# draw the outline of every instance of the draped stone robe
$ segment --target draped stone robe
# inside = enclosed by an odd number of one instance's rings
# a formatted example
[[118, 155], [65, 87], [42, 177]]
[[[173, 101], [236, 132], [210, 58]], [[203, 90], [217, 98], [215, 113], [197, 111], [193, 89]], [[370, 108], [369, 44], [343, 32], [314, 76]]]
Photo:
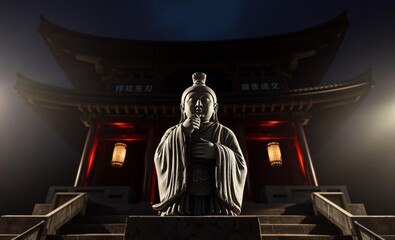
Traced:
[[[247, 166], [237, 140], [234, 134], [231, 130], [217, 122], [211, 122], [207, 123], [202, 123], [199, 130], [195, 130], [191, 135], [187, 136], [183, 132], [181, 123], [167, 130], [157, 147], [154, 160], [156, 169], [160, 199], [160, 203], [153, 205], [153, 208], [158, 211], [162, 215], [205, 215], [209, 214], [226, 215], [236, 215], [240, 214], [242, 203], [244, 186], [247, 173]], [[190, 185], [193, 177], [190, 169], [195, 163], [200, 164], [211, 171], [208, 178], [212, 186], [212, 191], [209, 195], [201, 194], [195, 194], [194, 187]], [[195, 143], [205, 140], [210, 141], [215, 145], [216, 151], [216, 155], [215, 159], [193, 159], [189, 156], [189, 152]], [[203, 181], [208, 177], [202, 177]], [[207, 193], [207, 188], [203, 191]]]

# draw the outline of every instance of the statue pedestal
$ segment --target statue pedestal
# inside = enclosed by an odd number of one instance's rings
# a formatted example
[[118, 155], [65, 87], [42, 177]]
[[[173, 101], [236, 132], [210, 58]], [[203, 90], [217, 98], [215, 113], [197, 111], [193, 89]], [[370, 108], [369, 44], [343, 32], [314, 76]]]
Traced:
[[234, 240], [260, 240], [260, 234], [259, 221], [257, 216], [173, 216], [169, 217], [149, 216], [128, 216], [125, 234], [125, 240], [167, 240], [174, 239], [197, 240], [217, 240], [221, 239]]

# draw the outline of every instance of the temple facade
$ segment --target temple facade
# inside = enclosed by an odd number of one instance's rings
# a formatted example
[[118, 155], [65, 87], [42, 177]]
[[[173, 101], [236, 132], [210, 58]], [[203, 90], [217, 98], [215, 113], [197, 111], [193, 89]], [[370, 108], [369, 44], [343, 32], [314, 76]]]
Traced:
[[[334, 58], [349, 24], [344, 13], [330, 21], [314, 27], [281, 35], [242, 39], [214, 41], [145, 41], [94, 36], [66, 29], [42, 18], [39, 30], [53, 55], [72, 85], [71, 90], [42, 84], [19, 74], [15, 87], [18, 93], [74, 147], [82, 152], [74, 186], [127, 186], [134, 191], [134, 202], [157, 202], [158, 194], [153, 158], [155, 149], [165, 130], [180, 120], [180, 99], [182, 91], [191, 84], [191, 74], [198, 71], [207, 73], [207, 85], [214, 89], [218, 97], [219, 108], [218, 113], [219, 121], [233, 130], [237, 137], [245, 156], [249, 170], [244, 196], [245, 201], [262, 202], [262, 191], [265, 186], [319, 186], [310, 151], [319, 148], [366, 95], [373, 84], [369, 70], [349, 80], [325, 85], [320, 83]], [[124, 148], [126, 152], [123, 160], [122, 156]]]

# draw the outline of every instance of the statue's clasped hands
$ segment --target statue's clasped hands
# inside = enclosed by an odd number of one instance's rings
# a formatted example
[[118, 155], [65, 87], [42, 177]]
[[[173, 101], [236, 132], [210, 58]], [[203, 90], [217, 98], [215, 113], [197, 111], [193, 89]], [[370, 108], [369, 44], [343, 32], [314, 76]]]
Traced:
[[[199, 142], [193, 146], [191, 146], [190, 155], [195, 158], [212, 159], [216, 158], [216, 150], [215, 145], [211, 142], [201, 138], [201, 142]], [[185, 134], [190, 134], [196, 129], [197, 131], [200, 127], [201, 122], [200, 117], [196, 115], [193, 115], [189, 117], [182, 123], [183, 129]]]
[[193, 146], [191, 148], [190, 153], [191, 157], [197, 158], [210, 159], [215, 159], [216, 157], [216, 148], [214, 144], [212, 142], [205, 140], [201, 138], [201, 142], [199, 142]]

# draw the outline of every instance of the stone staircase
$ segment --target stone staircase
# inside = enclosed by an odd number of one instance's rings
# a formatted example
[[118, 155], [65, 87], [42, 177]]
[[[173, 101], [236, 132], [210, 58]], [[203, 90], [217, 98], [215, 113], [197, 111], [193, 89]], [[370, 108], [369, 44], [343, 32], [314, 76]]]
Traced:
[[[323, 189], [312, 189], [304, 187], [280, 188], [266, 189], [265, 199], [266, 204], [244, 202], [242, 216], [236, 218], [218, 217], [185, 217], [162, 218], [158, 216], [149, 203], [130, 203], [130, 191], [122, 187], [55, 187], [50, 188], [46, 202], [42, 204], [36, 204], [32, 215], [5, 215], [0, 217], [0, 240], [9, 240], [21, 234], [45, 234], [47, 239], [64, 239], [77, 240], [104, 239], [113, 240], [136, 237], [146, 240], [148, 233], [154, 233], [155, 237], [148, 238], [158, 240], [168, 232], [180, 236], [180, 229], [190, 229], [185, 231], [183, 239], [190, 239], [191, 232], [199, 231], [199, 238], [194, 235], [196, 239], [214, 240], [221, 239], [279, 239], [352, 239], [351, 236], [343, 236], [342, 231], [326, 219], [328, 218], [340, 225], [345, 232], [350, 232], [350, 220], [353, 225], [351, 230], [356, 232], [364, 239], [374, 236], [373, 232], [380, 235], [386, 239], [395, 239], [395, 216], [367, 216], [363, 204], [351, 204], [346, 194], [337, 190], [336, 192]], [[314, 215], [312, 200], [319, 212], [327, 217]], [[252, 233], [250, 238], [246, 236], [247, 231]], [[318, 195], [319, 190], [328, 191]], [[67, 200], [77, 195], [76, 200]], [[217, 237], [213, 238], [212, 232], [216, 232]], [[202, 237], [201, 233], [205, 234], [209, 237]], [[163, 228], [158, 227], [159, 221]], [[345, 214], [342, 209], [348, 209]], [[81, 198], [82, 195], [90, 198]], [[290, 204], [297, 201], [299, 204]], [[42, 227], [46, 228], [43, 232]]]
[[47, 236], [48, 240], [102, 240], [123, 240], [125, 235], [126, 221], [129, 215], [156, 215], [156, 213], [148, 203], [144, 204], [119, 204], [112, 206], [89, 203], [84, 216], [78, 216], [69, 223], [63, 226], [59, 231], [57, 235]]
[[[311, 204], [250, 204], [246, 203], [241, 215], [255, 215], [259, 217], [261, 235], [261, 239], [277, 240], [288, 239], [305, 239], [309, 240], [338, 239], [352, 239], [348, 236], [342, 236], [341, 232], [337, 227], [330, 223], [324, 218], [320, 216], [315, 216]], [[89, 204], [85, 216], [78, 216], [69, 223], [62, 227], [57, 235], [49, 236], [46, 239], [59, 240], [87, 240], [94, 239], [119, 240], [123, 239], [126, 225], [126, 220], [129, 215], [155, 215], [155, 213], [148, 204], [136, 205], [127, 205], [114, 207], [95, 205]]]
[[311, 204], [279, 204], [245, 204], [242, 215], [257, 215], [259, 218], [261, 235], [261, 239], [275, 240], [292, 239], [322, 240], [327, 239], [352, 239], [351, 236], [343, 236], [339, 229], [322, 216], [315, 216], [313, 208]]

